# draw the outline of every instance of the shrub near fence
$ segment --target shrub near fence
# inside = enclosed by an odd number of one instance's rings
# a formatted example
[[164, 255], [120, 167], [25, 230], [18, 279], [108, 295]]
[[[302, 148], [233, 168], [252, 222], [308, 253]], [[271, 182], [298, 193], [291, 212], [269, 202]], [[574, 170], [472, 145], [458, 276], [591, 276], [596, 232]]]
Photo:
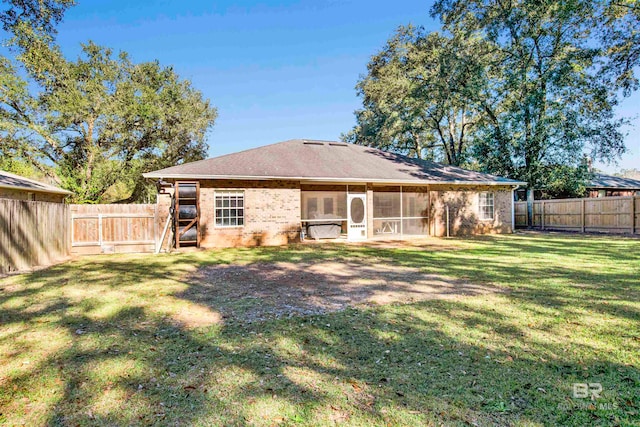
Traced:
[[69, 206], [64, 204], [47, 202], [0, 199], [0, 273], [5, 273], [27, 269], [36, 266], [47, 265], [69, 256], [70, 247], [69, 220]]
[[[533, 227], [544, 230], [562, 230], [583, 232], [619, 233], [640, 234], [640, 197], [634, 197], [617, 197], [570, 199], [542, 200], [533, 202]], [[515, 209], [516, 227], [527, 227], [528, 220], [527, 207], [527, 202], [515, 202]]]

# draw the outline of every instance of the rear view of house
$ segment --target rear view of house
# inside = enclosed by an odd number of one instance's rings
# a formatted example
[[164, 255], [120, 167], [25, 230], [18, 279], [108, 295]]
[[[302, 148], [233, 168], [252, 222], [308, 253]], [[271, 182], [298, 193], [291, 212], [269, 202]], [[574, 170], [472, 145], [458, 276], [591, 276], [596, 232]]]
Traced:
[[190, 242], [205, 247], [276, 245], [298, 240], [302, 236], [317, 238], [346, 238], [351, 241], [374, 239], [489, 233], [510, 233], [513, 229], [513, 190], [525, 183], [342, 142], [307, 140], [291, 140], [241, 152], [181, 165], [145, 174], [146, 178], [158, 180], [163, 184], [158, 198], [159, 210], [166, 217], [171, 214], [178, 245]]

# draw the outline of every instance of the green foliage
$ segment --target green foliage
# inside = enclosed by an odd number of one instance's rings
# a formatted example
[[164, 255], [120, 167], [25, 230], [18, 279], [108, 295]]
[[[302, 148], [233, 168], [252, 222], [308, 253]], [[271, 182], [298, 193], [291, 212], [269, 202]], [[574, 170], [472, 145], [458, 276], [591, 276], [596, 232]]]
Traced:
[[546, 180], [546, 185], [539, 198], [551, 199], [577, 197], [583, 197], [586, 191], [586, 184], [593, 174], [589, 172], [588, 166], [584, 163], [576, 167], [569, 165], [558, 165], [546, 166], [543, 170], [543, 175]]
[[14, 32], [18, 25], [25, 25], [42, 34], [50, 34], [55, 33], [55, 25], [61, 21], [67, 8], [75, 4], [75, 0], [2, 0], [3, 5], [0, 9], [0, 21], [4, 30], [8, 32]]
[[344, 140], [421, 158], [442, 159], [449, 164], [460, 165], [465, 161], [470, 130], [477, 125], [479, 118], [477, 101], [485, 83], [484, 67], [478, 60], [478, 53], [487, 48], [483, 41], [471, 38], [450, 37], [439, 33], [425, 33], [424, 28], [400, 27], [381, 52], [374, 56], [368, 65], [368, 74], [361, 79], [357, 86], [358, 93], [363, 99], [364, 109], [356, 111], [357, 125], [351, 132], [343, 136]]
[[632, 91], [637, 90], [639, 86], [638, 78], [633, 72], [640, 64], [640, 0], [599, 0], [599, 4], [601, 12], [599, 17], [603, 24], [599, 32], [599, 37], [606, 47], [606, 53], [609, 60], [605, 67], [604, 71], [612, 75], [615, 79], [616, 87], [620, 88], [627, 96]]
[[180, 79], [171, 67], [162, 67], [157, 62], [133, 63], [123, 51], [117, 55], [110, 49], [98, 46], [91, 42], [83, 45], [82, 54], [76, 61], [68, 60], [54, 43], [55, 25], [60, 22], [66, 9], [74, 4], [74, 0], [4, 0], [5, 8], [0, 11], [0, 20], [5, 31], [13, 37], [8, 42], [16, 58], [0, 57], [0, 136], [3, 142], [0, 148], [0, 164], [14, 170], [19, 169], [32, 175], [45, 176], [75, 193], [74, 202], [128, 202], [148, 200], [152, 187], [140, 176], [143, 172], [203, 158], [206, 153], [205, 133], [214, 122], [217, 112], [188, 81]]
[[0, 170], [9, 172], [25, 177], [33, 179], [41, 179], [45, 176], [42, 174], [28, 162], [19, 159], [11, 158], [4, 156], [0, 156]]
[[568, 182], [562, 190], [558, 188], [558, 176], [569, 179], [582, 177], [581, 172], [568, 173], [568, 168], [578, 169], [582, 158], [581, 153], [586, 152], [593, 158], [605, 161], [612, 160], [625, 151], [622, 134], [619, 130], [624, 121], [614, 119], [614, 109], [617, 103], [617, 93], [609, 75], [600, 64], [606, 59], [607, 45], [594, 46], [595, 30], [601, 22], [594, 18], [598, 12], [598, 4], [590, 1], [559, 2], [555, 1], [534, 2], [528, 1], [506, 4], [501, 2], [476, 0], [472, 1], [439, 1], [432, 11], [441, 18], [448, 31], [473, 36], [482, 36], [495, 47], [491, 60], [491, 81], [493, 106], [486, 105], [487, 123], [477, 128], [474, 151], [487, 170], [527, 181], [535, 188], [553, 192], [580, 188], [580, 182]]
[[[43, 43], [32, 49], [27, 49], [20, 57], [30, 78], [40, 89], [36, 95], [28, 92], [26, 82], [18, 79], [16, 71], [7, 63], [2, 83], [5, 89], [0, 95], [3, 116], [0, 125], [8, 144], [0, 154], [25, 159], [47, 174], [56, 178], [63, 187], [75, 192], [75, 202], [139, 201], [144, 199], [149, 188], [141, 176], [143, 172], [203, 158], [206, 153], [205, 133], [215, 120], [216, 111], [188, 81], [183, 80], [169, 67], [162, 67], [156, 62], [134, 64], [125, 53], [115, 55], [111, 50], [91, 43], [83, 45], [82, 56], [75, 61], [67, 61], [58, 49]], [[128, 191], [123, 195], [123, 182]], [[121, 199], [112, 199], [117, 193]], [[116, 185], [122, 190], [113, 191]]]
[[357, 90], [363, 101], [363, 109], [356, 111], [357, 126], [342, 138], [348, 141], [420, 157], [429, 157], [452, 164], [473, 165], [481, 170], [526, 181], [534, 188], [557, 194], [578, 195], [584, 183], [584, 174], [580, 171], [583, 154], [604, 162], [612, 161], [626, 151], [621, 127], [628, 122], [614, 117], [619, 95], [629, 93], [639, 86], [634, 72], [640, 59], [640, 4], [638, 0], [615, 1], [559, 0], [505, 2], [496, 0], [439, 0], [432, 7], [432, 15], [441, 19], [443, 32], [425, 33], [423, 29], [400, 28], [381, 52], [374, 56], [368, 66], [368, 73], [358, 83]]

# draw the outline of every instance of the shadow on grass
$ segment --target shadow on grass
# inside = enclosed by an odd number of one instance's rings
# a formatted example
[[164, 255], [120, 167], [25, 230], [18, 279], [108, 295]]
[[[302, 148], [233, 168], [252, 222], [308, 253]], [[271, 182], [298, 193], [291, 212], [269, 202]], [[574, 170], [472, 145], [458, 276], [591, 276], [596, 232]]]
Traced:
[[[33, 359], [32, 364], [6, 367], [10, 360], [0, 360], [2, 422], [21, 418], [51, 425], [248, 424], [327, 424], [344, 421], [356, 424], [472, 424], [485, 425], [527, 423], [570, 425], [631, 422], [637, 417], [640, 374], [636, 366], [615, 350], [604, 355], [601, 349], [624, 342], [607, 340], [619, 333], [618, 324], [603, 325], [591, 340], [574, 338], [573, 333], [588, 336], [588, 325], [572, 324], [581, 308], [633, 326], [627, 333], [640, 335], [638, 306], [623, 303], [638, 301], [637, 264], [629, 245], [611, 245], [596, 250], [572, 239], [554, 238], [551, 244], [534, 237], [471, 239], [468, 247], [453, 251], [430, 251], [425, 248], [386, 249], [335, 245], [208, 252], [154, 258], [141, 256], [92, 258], [1, 282], [0, 341], [5, 359]], [[478, 292], [475, 299], [433, 300], [401, 305], [341, 309], [337, 313], [249, 323], [228, 316], [225, 323], [193, 330], [154, 310], [159, 292], [218, 311], [238, 312], [234, 300], [250, 276], [223, 277], [221, 283], [232, 283], [234, 292], [222, 298], [210, 297], [217, 291], [212, 278], [198, 273], [219, 265], [246, 265], [246, 271], [259, 277], [262, 265], [284, 262], [309, 267], [317, 262], [340, 262], [355, 269], [379, 265], [391, 265], [454, 278], [449, 284], [474, 283], [511, 289], [495, 297]], [[570, 398], [573, 382], [601, 382], [606, 390], [602, 401], [616, 408], [579, 409], [580, 400]], [[318, 281], [336, 286], [354, 279], [346, 272], [315, 272]], [[584, 267], [605, 258], [617, 265], [584, 272]], [[385, 279], [400, 282], [403, 269]], [[59, 341], [40, 342], [55, 333]], [[206, 271], [239, 273], [217, 267]], [[551, 327], [558, 320], [572, 326]], [[562, 330], [569, 336], [547, 336]], [[518, 250], [528, 254], [523, 265]], [[341, 295], [328, 295], [342, 304]], [[274, 270], [273, 284], [281, 279]], [[115, 304], [118, 309], [100, 311]], [[260, 288], [250, 290], [260, 296]]]

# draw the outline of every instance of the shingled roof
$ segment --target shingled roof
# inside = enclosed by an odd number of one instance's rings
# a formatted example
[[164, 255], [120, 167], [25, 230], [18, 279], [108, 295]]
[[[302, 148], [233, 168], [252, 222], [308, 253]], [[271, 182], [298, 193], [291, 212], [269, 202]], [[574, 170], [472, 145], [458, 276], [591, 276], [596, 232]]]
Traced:
[[340, 142], [295, 139], [209, 159], [184, 164], [144, 174], [144, 178], [169, 179], [237, 179], [260, 180], [287, 179], [314, 182], [362, 182], [408, 184], [437, 184], [441, 183], [503, 185], [524, 185], [525, 183], [500, 177], [391, 153], [368, 147]]
[[602, 174], [595, 174], [594, 178], [588, 183], [587, 188], [594, 189], [615, 189], [636, 190], [640, 190], [640, 180], [625, 178]]
[[17, 175], [4, 171], [0, 170], [0, 188], [5, 188], [15, 190], [21, 190], [31, 192], [36, 192], [69, 195], [73, 194], [72, 192], [50, 185], [43, 183]]

